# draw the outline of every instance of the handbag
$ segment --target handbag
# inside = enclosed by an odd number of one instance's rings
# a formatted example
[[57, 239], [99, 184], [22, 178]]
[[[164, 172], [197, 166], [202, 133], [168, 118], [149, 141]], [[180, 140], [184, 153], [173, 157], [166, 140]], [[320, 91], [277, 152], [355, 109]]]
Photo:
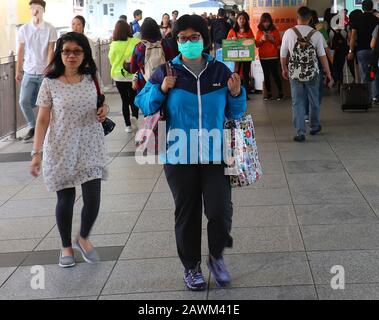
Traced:
[[[143, 122], [143, 128], [138, 131], [135, 138], [135, 144], [137, 148], [137, 151], [147, 151], [147, 154], [151, 154], [155, 155], [159, 154], [162, 146], [158, 143], [163, 139], [159, 139], [159, 134], [163, 134], [159, 132], [159, 123], [161, 123], [162, 127], [165, 127], [166, 115], [166, 101], [162, 106], [156, 113], [149, 115], [145, 116]], [[166, 76], [173, 76], [173, 68], [169, 61], [166, 65]], [[154, 150], [152, 150], [152, 145], [154, 141]]]
[[227, 169], [230, 176], [230, 183], [233, 188], [248, 186], [258, 181], [263, 174], [261, 164], [259, 158], [257, 145], [255, 137], [255, 133], [253, 121], [251, 115], [247, 115], [238, 120], [227, 120], [224, 125], [224, 141], [226, 149], [226, 163], [228, 167]]
[[[98, 79], [96, 75], [93, 75], [92, 77], [96, 87], [97, 93], [97, 109], [101, 108], [104, 104], [105, 100], [105, 96], [101, 91]], [[104, 132], [105, 137], [107, 135], [113, 131], [116, 125], [110, 118], [106, 118], [104, 122], [102, 122], [102, 125]]]

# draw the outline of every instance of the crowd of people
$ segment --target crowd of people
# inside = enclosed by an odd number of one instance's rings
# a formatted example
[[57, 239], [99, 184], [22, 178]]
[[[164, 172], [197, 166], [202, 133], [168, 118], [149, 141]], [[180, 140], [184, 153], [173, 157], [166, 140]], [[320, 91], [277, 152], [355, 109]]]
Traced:
[[[175, 230], [178, 253], [184, 268], [184, 282], [190, 290], [200, 291], [207, 287], [201, 268], [201, 226], [203, 206], [207, 219], [209, 254], [207, 264], [218, 285], [224, 287], [230, 283], [231, 277], [223, 258], [224, 249], [233, 245], [231, 231], [233, 210], [229, 177], [224, 174], [225, 167], [222, 152], [211, 153], [222, 149], [222, 139], [203, 149], [203, 136], [199, 135], [199, 152], [194, 156], [188, 149], [192, 142], [190, 133], [192, 129], [223, 132], [225, 118], [238, 120], [245, 115], [250, 92], [251, 62], [237, 62], [233, 73], [224, 63], [215, 59], [213, 55], [222, 48], [222, 40], [254, 39], [264, 74], [265, 100], [273, 100], [271, 77], [278, 88], [277, 100], [284, 99], [282, 77], [290, 82], [292, 99], [293, 121], [296, 132], [295, 141], [304, 142], [307, 130], [306, 121], [309, 116], [310, 135], [316, 135], [321, 131], [320, 110], [324, 83], [332, 87], [334, 80], [338, 86], [343, 82], [343, 70], [346, 60], [353, 76], [363, 82], [368, 82], [368, 65], [378, 64], [372, 49], [378, 46], [378, 20], [371, 0], [364, 0], [362, 6], [363, 12], [344, 13], [342, 23], [336, 23], [332, 14], [327, 11], [323, 22], [318, 21], [318, 14], [307, 7], [298, 8], [296, 27], [287, 30], [282, 37], [270, 14], [265, 12], [260, 19], [257, 35], [253, 33], [249, 15], [244, 11], [230, 12], [220, 9], [217, 16], [179, 15], [178, 11], [163, 15], [160, 23], [149, 17], [142, 22], [143, 12], [139, 10], [134, 11], [134, 19], [129, 25], [126, 16], [121, 16], [114, 29], [109, 54], [111, 74], [121, 97], [123, 113], [127, 134], [136, 129], [140, 110], [146, 116], [164, 109], [167, 125], [167, 136], [174, 136], [177, 129], [186, 132], [186, 139], [179, 141], [178, 150], [187, 150], [179, 157], [169, 149], [161, 155], [167, 180], [175, 202]], [[54, 27], [42, 19], [47, 4], [42, 0], [30, 0], [32, 21], [20, 28], [18, 37], [19, 47], [16, 80], [21, 83], [20, 104], [30, 129], [23, 140], [28, 141], [34, 138], [30, 172], [37, 177], [42, 169], [47, 190], [57, 193], [56, 219], [63, 244], [58, 264], [65, 268], [75, 266], [73, 246], [78, 249], [87, 263], [96, 263], [99, 258], [89, 239], [89, 235], [99, 213], [101, 189], [101, 180], [107, 178], [105, 141], [102, 125], [110, 109], [105, 103], [99, 103], [99, 96], [103, 89], [91, 51], [90, 42], [84, 34], [86, 20], [79, 15], [72, 20], [72, 30], [58, 39]], [[71, 240], [73, 210], [77, 185], [82, 187], [83, 201], [81, 227], [74, 241]], [[370, 95], [375, 102], [379, 96], [378, 77], [371, 82]], [[36, 121], [33, 111], [35, 106], [40, 107]], [[356, 74], [354, 60], [358, 64], [360, 72]], [[177, 142], [169, 140], [168, 146]]]

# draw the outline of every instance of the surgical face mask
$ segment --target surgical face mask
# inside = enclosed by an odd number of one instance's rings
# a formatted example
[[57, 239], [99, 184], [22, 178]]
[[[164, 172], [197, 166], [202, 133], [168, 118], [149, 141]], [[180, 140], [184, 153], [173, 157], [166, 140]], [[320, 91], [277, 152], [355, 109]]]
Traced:
[[185, 58], [192, 60], [200, 58], [204, 49], [204, 44], [203, 40], [200, 40], [196, 42], [192, 42], [189, 40], [184, 43], [178, 43], [178, 46], [179, 50]]

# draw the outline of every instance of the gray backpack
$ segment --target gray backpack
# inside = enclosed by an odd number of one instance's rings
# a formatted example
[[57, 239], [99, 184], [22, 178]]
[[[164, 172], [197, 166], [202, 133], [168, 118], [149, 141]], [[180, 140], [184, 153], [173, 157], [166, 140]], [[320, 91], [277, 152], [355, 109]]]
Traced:
[[296, 34], [298, 38], [293, 50], [293, 52], [289, 59], [289, 67], [288, 65], [290, 79], [295, 80], [302, 82], [307, 82], [312, 80], [316, 77], [319, 72], [318, 63], [318, 57], [316, 49], [310, 41], [312, 37], [317, 31], [315, 30], [310, 31], [308, 35], [304, 38], [296, 27], [292, 28], [292, 29]]

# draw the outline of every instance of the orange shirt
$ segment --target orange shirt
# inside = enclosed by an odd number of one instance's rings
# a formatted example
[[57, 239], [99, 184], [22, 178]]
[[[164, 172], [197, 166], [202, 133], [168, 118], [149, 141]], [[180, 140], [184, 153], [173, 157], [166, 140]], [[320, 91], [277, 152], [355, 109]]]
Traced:
[[251, 29], [247, 32], [240, 32], [236, 33], [236, 31], [232, 28], [229, 33], [227, 39], [232, 39], [234, 37], [238, 38], [236, 39], [241, 39], [245, 38], [250, 39], [255, 39], [253, 31]]
[[279, 57], [279, 48], [281, 44], [281, 37], [279, 31], [276, 29], [273, 30], [268, 33], [275, 38], [275, 43], [272, 42], [268, 40], [263, 42], [263, 43], [259, 40], [264, 36], [264, 32], [260, 30], [257, 31], [256, 46], [259, 51], [259, 55], [260, 59], [280, 58]]

